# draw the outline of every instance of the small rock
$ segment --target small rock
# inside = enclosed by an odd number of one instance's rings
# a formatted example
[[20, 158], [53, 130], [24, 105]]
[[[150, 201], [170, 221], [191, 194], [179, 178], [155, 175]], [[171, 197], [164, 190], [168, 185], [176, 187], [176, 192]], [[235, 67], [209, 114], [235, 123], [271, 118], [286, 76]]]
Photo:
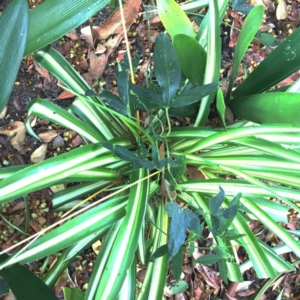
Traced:
[[55, 149], [60, 147], [64, 147], [65, 145], [63, 138], [59, 135], [53, 140], [53, 148], [55, 148]]

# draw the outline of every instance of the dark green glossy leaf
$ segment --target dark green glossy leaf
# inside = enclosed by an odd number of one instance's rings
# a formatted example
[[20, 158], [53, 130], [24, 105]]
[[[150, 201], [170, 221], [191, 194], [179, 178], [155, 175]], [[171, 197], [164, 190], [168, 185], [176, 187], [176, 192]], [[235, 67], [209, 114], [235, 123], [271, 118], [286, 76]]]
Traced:
[[183, 257], [183, 252], [185, 252], [185, 247], [181, 246], [179, 250], [176, 255], [172, 258], [172, 267], [173, 275], [176, 281], [179, 281], [182, 271]]
[[[55, 296], [53, 291], [39, 278], [32, 272], [20, 264], [16, 263], [10, 267], [0, 270], [0, 275], [13, 292], [17, 299], [24, 300], [40, 299], [47, 300], [58, 300]], [[0, 255], [0, 264], [10, 258], [6, 253]]]
[[201, 100], [204, 97], [216, 91], [220, 82], [215, 82], [213, 83], [212, 83], [197, 87], [187, 91], [185, 91], [176, 96], [172, 101], [170, 105], [172, 107], [180, 107], [189, 105]]
[[70, 1], [52, 0], [50, 1], [45, 1], [30, 11], [29, 15], [28, 38], [27, 36], [26, 48], [24, 54], [25, 56], [57, 40], [77, 27], [93, 16], [108, 4], [110, 0], [101, 0], [97, 1], [93, 0], [79, 1]]
[[169, 225], [168, 249], [168, 260], [171, 261], [173, 257], [177, 254], [180, 248], [183, 244], [185, 240], [187, 227], [193, 230], [199, 230], [200, 224], [199, 218], [196, 214], [191, 211], [187, 209], [182, 209], [177, 203], [171, 202], [166, 204], [165, 208], [166, 212], [171, 219]]
[[28, 4], [26, 0], [14, 0], [9, 4], [0, 17], [0, 33], [1, 31], [0, 40], [0, 91], [1, 89], [0, 98], [0, 111], [1, 113], [7, 102], [14, 84], [21, 62], [24, 52], [27, 34], [29, 13]]
[[229, 107], [230, 107], [235, 116], [254, 122], [261, 124], [274, 123], [291, 124], [295, 126], [299, 126], [300, 124], [299, 112], [300, 104], [300, 97], [298, 93], [272, 92], [274, 93], [263, 93], [263, 94], [247, 96], [233, 99], [230, 103]]
[[248, 14], [253, 8], [253, 6], [248, 4], [247, 4], [246, 0], [233, 0], [232, 2], [234, 10], [235, 10], [244, 14]]
[[211, 213], [218, 213], [222, 204], [223, 203], [225, 198], [225, 193], [224, 191], [220, 186], [219, 189], [220, 190], [218, 194], [210, 199], [209, 204], [209, 206]]
[[273, 45], [275, 41], [275, 37], [271, 34], [267, 33], [258, 33], [257, 37], [264, 45], [269, 46]]
[[154, 253], [152, 254], [150, 258], [150, 262], [154, 262], [155, 259], [164, 255], [168, 253], [168, 245], [166, 244], [156, 249]]
[[181, 69], [184, 74], [190, 81], [193, 85], [198, 86], [203, 84], [206, 62], [206, 52], [200, 44], [194, 38], [184, 34], [180, 34], [173, 37], [173, 44], [177, 53]]
[[161, 88], [162, 96], [162, 105], [167, 108], [174, 97], [179, 86], [181, 78], [181, 72], [176, 52], [171, 42], [168, 37], [164, 34], [160, 32], [156, 39], [154, 50], [154, 69], [155, 73], [158, 83]]
[[[117, 112], [124, 115], [128, 115], [127, 110], [127, 105], [117, 96], [111, 92], [110, 91], [102, 90], [101, 93], [98, 94], [94, 92], [91, 90], [90, 90], [85, 93], [86, 96], [95, 96], [100, 97], [104, 104], [111, 108]], [[122, 91], [125, 92], [125, 91], [126, 90]]]
[[171, 190], [174, 190], [176, 185], [176, 181], [185, 173], [186, 169], [186, 157], [183, 155], [179, 156], [176, 156], [175, 161], [174, 159], [175, 164], [171, 165], [170, 166], [166, 171], [165, 174], [165, 178], [167, 179], [171, 186]]
[[10, 290], [7, 284], [1, 279], [0, 282], [0, 296], [2, 296], [9, 293], [10, 291]]
[[163, 107], [162, 102], [162, 98], [160, 94], [156, 93], [153, 89], [145, 87], [138, 85], [130, 84], [130, 88], [131, 90], [130, 95], [130, 99], [139, 109], [146, 110], [150, 110]]
[[201, 264], [205, 264], [205, 265], [209, 264], [213, 264], [219, 261], [223, 258], [223, 256], [219, 254], [218, 255], [216, 254], [207, 254], [203, 256], [202, 256], [194, 261]]
[[[258, 66], [237, 89], [233, 93], [234, 98], [238, 97], [256, 94], [260, 93], [270, 88], [278, 83], [296, 71], [300, 68], [300, 61], [298, 58], [300, 55], [300, 28], [298, 28], [284, 41], [261, 62]], [[276, 107], [275, 105], [272, 107]]]

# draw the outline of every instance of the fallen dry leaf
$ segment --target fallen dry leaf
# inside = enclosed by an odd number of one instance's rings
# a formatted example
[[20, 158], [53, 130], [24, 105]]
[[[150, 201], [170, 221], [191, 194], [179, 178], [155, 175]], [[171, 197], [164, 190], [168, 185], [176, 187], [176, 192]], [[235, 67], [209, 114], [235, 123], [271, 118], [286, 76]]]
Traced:
[[55, 130], [49, 130], [49, 131], [38, 134], [38, 136], [41, 140], [44, 143], [48, 143], [52, 141], [52, 140], [60, 133]]
[[80, 37], [86, 40], [86, 41], [91, 48], [94, 49], [94, 40], [91, 26], [88, 26], [81, 28], [81, 35]]
[[93, 79], [96, 79], [101, 77], [104, 71], [107, 64], [108, 59], [108, 55], [107, 54], [103, 54], [99, 56], [98, 56], [93, 52], [91, 50], [89, 58], [90, 60], [90, 67], [88, 70], [88, 71], [90, 75]]
[[102, 54], [106, 51], [106, 47], [102, 44], [98, 43], [97, 47], [95, 51], [95, 54]]
[[85, 143], [82, 138], [78, 135], [72, 140], [71, 144], [72, 142], [72, 145], [74, 148], [82, 144], [86, 144]]
[[203, 265], [198, 264], [197, 268], [205, 280], [208, 285], [216, 289], [217, 290], [219, 290], [222, 280], [220, 276], [218, 276], [218, 273], [211, 268]]
[[67, 34], [65, 35], [68, 37], [73, 41], [77, 41], [79, 39], [76, 29], [73, 30]]
[[23, 222], [25, 219], [24, 217], [16, 216], [13, 221], [12, 223], [16, 226], [20, 226]]
[[37, 163], [43, 161], [45, 159], [47, 150], [47, 144], [43, 144], [35, 150], [32, 154], [30, 158], [33, 163]]
[[101, 243], [99, 240], [97, 241], [96, 242], [92, 244], [92, 248], [96, 255], [98, 255], [99, 252], [101, 247]]
[[7, 104], [2, 111], [1, 113], [0, 111], [0, 119], [4, 119], [4, 118], [6, 114], [7, 108]]
[[70, 92], [65, 90], [55, 99], [58, 100], [71, 98], [75, 97], [73, 96], [75, 95]]
[[270, 12], [274, 12], [275, 10], [275, 5], [273, 1], [271, 0], [263, 0], [264, 5], [265, 5]]
[[41, 227], [39, 223], [35, 220], [31, 220], [30, 223], [29, 223], [32, 228], [37, 232], [41, 231]]
[[[122, 34], [123, 30], [121, 20], [120, 10], [114, 11], [111, 15], [105, 22], [102, 27], [95, 26], [93, 27], [95, 30], [97, 34], [97, 38], [100, 39], [107, 39], [110, 35], [115, 34]], [[125, 23], [127, 30], [128, 30], [135, 18], [139, 11], [139, 9], [141, 4], [141, 0], [128, 0], [126, 4], [123, 7], [123, 8]]]
[[280, 0], [277, 7], [276, 12], [276, 18], [279, 20], [283, 20], [287, 18], [288, 16], [287, 5], [285, 1], [286, 0]]
[[23, 200], [22, 202], [17, 203], [10, 211], [10, 213], [15, 212], [13, 211], [23, 210], [25, 208], [25, 204]]
[[230, 38], [229, 47], [232, 47], [236, 45], [237, 41], [240, 31], [241, 30], [237, 30], [234, 28], [240, 29], [242, 28], [243, 22], [242, 18], [244, 17], [240, 15], [240, 14], [236, 12], [232, 12], [231, 15], [233, 19], [232, 26], [233, 26], [230, 31]]
[[36, 70], [39, 74], [45, 78], [47, 78], [50, 83], [51, 81], [49, 72], [45, 69], [44, 68], [40, 68], [36, 62], [34, 62], [34, 65]]

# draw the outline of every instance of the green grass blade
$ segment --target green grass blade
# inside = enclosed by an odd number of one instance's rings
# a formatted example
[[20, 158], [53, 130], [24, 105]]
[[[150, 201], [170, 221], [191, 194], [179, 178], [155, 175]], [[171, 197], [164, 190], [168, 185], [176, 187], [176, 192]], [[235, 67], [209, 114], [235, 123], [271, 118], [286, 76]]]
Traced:
[[109, 0], [102, 0], [96, 1], [92, 0], [80, 1], [67, 1], [53, 0], [51, 1], [45, 1], [30, 11], [29, 18], [29, 24], [27, 41], [26, 43], [25, 56], [57, 40], [92, 17], [109, 3]]
[[258, 5], [253, 8], [248, 15], [243, 25], [238, 38], [237, 44], [235, 48], [233, 63], [232, 71], [227, 92], [226, 99], [226, 103], [228, 103], [230, 99], [232, 89], [239, 65], [243, 58], [250, 44], [258, 30], [261, 24], [263, 18], [264, 10], [264, 5]]
[[7, 102], [14, 84], [21, 62], [24, 52], [27, 34], [29, 14], [28, 4], [26, 0], [14, 0], [9, 4], [0, 17], [0, 30], [1, 34], [0, 39], [0, 88], [1, 92], [0, 99], [0, 111], [1, 113]]
[[261, 124], [268, 123], [274, 123], [291, 124], [294, 126], [299, 126], [300, 122], [298, 114], [299, 106], [299, 93], [272, 92], [273, 93], [265, 93], [256, 95], [252, 95], [239, 98], [235, 98], [231, 101], [229, 106], [233, 113], [238, 117], [257, 123]]
[[297, 59], [300, 54], [300, 46], [299, 42], [300, 36], [300, 28], [298, 28], [284, 41], [262, 61], [259, 65], [247, 78], [233, 93], [234, 98], [239, 97], [257, 94], [262, 92], [270, 88], [278, 83], [299, 69], [300, 65], [300, 61]]

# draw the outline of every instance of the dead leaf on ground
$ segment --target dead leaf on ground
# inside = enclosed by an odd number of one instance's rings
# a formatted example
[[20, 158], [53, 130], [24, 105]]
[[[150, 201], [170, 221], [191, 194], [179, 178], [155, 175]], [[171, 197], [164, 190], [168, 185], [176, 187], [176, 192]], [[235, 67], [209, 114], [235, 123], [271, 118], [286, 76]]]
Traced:
[[275, 5], [273, 1], [271, 0], [263, 0], [264, 5], [265, 5], [270, 12], [275, 12]]
[[71, 144], [72, 142], [72, 145], [74, 148], [82, 144], [86, 144], [85, 143], [82, 138], [78, 135], [72, 140]]
[[16, 97], [13, 97], [13, 104], [17, 111], [21, 111], [22, 107], [20, 103], [20, 99], [17, 95]]
[[37, 222], [39, 221], [33, 220], [31, 220], [29, 224], [30, 224], [30, 225], [35, 231], [36, 232], [42, 231], [41, 230], [41, 225]]
[[[121, 20], [120, 10], [114, 11], [111, 15], [105, 22], [102, 27], [96, 26], [93, 27], [97, 33], [97, 38], [100, 39], [107, 39], [110, 35], [123, 33], [123, 30]], [[127, 30], [128, 30], [135, 18], [139, 11], [140, 6], [141, 4], [141, 0], [128, 0], [126, 4], [123, 7], [123, 8], [125, 23]]]
[[34, 62], [34, 65], [36, 70], [39, 74], [45, 78], [47, 78], [49, 82], [51, 82], [50, 75], [48, 71], [44, 68], [40, 68], [36, 62]]
[[285, 1], [286, 0], [280, 0], [277, 7], [276, 12], [276, 16], [277, 20], [283, 20], [287, 18], [288, 16], [287, 5]]
[[12, 223], [16, 226], [19, 226], [24, 222], [25, 218], [24, 217], [16, 216], [13, 221]]
[[65, 35], [73, 41], [77, 41], [79, 39], [76, 29], [73, 30], [67, 34]]
[[45, 160], [46, 156], [47, 148], [48, 145], [47, 144], [43, 144], [35, 150], [32, 154], [30, 158], [33, 163], [37, 163], [42, 161]]
[[97, 240], [96, 242], [92, 244], [92, 248], [96, 255], [98, 255], [99, 252], [101, 247], [101, 244], [100, 240]]
[[87, 84], [91, 86], [93, 82], [93, 79], [91, 75], [87, 72], [82, 74], [81, 73], [82, 78], [87, 82]]
[[15, 212], [13, 211], [23, 210], [25, 208], [25, 204], [23, 200], [22, 202], [17, 203], [10, 211], [10, 213]]
[[55, 130], [49, 130], [49, 131], [38, 134], [38, 136], [41, 140], [44, 143], [48, 143], [52, 141], [52, 140], [60, 133]]
[[198, 270], [203, 277], [207, 284], [219, 291], [222, 280], [218, 273], [211, 268], [200, 264], [197, 267]]
[[93, 79], [100, 78], [102, 75], [104, 71], [107, 64], [108, 58], [109, 57], [105, 54], [98, 56], [93, 52], [91, 50], [89, 58], [90, 60], [90, 67], [88, 70], [89, 73]]
[[99, 43], [98, 44], [96, 48], [95, 53], [96, 54], [103, 54], [106, 50], [106, 48], [103, 44]]
[[231, 16], [233, 19], [232, 26], [233, 26], [230, 31], [230, 38], [229, 47], [232, 47], [236, 45], [237, 41], [240, 31], [241, 30], [237, 30], [234, 28], [240, 29], [242, 28], [243, 22], [243, 16], [242, 16], [237, 12], [233, 12], [232, 11]]
[[94, 40], [91, 26], [88, 26], [81, 28], [81, 35], [80, 37], [86, 40], [86, 41], [91, 48], [94, 49]]
[[6, 114], [7, 108], [7, 104], [3, 109], [1, 113], [0, 111], [0, 119], [4, 119], [4, 118]]
[[56, 99], [56, 100], [60, 100], [64, 99], [73, 98], [74, 96], [75, 95], [70, 92], [65, 90], [64, 91], [60, 93], [60, 94]]

